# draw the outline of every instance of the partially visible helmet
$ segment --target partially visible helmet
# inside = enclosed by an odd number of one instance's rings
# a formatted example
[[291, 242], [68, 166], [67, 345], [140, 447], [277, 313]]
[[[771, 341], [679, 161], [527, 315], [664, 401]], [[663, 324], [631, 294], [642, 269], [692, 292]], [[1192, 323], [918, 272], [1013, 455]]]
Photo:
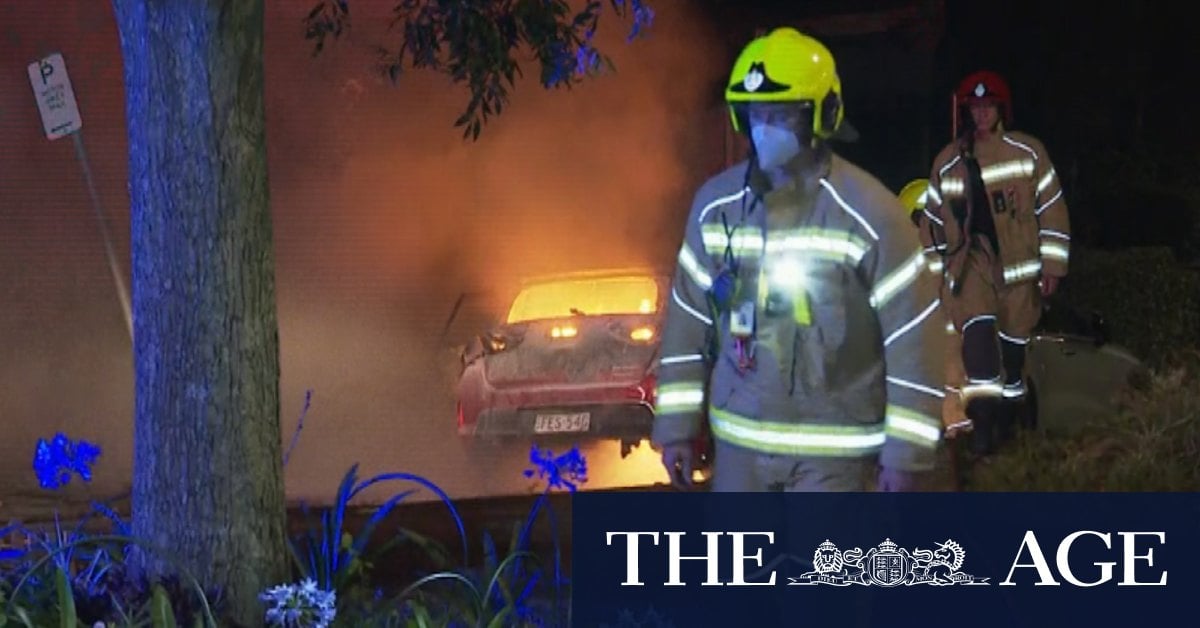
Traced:
[[910, 218], [916, 224], [919, 219], [918, 213], [925, 209], [929, 184], [928, 179], [915, 179], [903, 187], [898, 196], [901, 203], [907, 211]]
[[960, 83], [956, 92], [958, 103], [962, 106], [967, 107], [979, 103], [992, 103], [997, 105], [1000, 117], [1006, 127], [1012, 125], [1012, 108], [1011, 93], [1007, 82], [998, 74], [992, 71], [982, 70], [973, 73], [965, 77]]
[[899, 198], [902, 204], [909, 213], [921, 211], [925, 208], [926, 202], [926, 196], [929, 185], [928, 179], [916, 179], [905, 185], [899, 194]]
[[828, 49], [817, 40], [789, 27], [782, 27], [752, 41], [742, 50], [733, 67], [725, 94], [726, 100], [730, 107], [734, 130], [747, 133], [749, 127], [745, 105], [754, 102], [794, 102], [811, 107], [813, 132], [817, 137], [828, 139], [840, 129], [843, 123], [842, 92], [834, 58]]

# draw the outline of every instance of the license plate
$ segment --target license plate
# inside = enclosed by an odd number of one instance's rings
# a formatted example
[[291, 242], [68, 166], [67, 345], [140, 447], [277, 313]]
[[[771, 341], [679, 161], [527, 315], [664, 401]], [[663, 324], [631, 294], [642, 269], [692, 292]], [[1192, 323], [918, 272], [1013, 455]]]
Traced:
[[570, 414], [547, 414], [537, 415], [535, 425], [535, 432], [540, 433], [585, 432], [590, 429], [590, 413], [572, 413]]

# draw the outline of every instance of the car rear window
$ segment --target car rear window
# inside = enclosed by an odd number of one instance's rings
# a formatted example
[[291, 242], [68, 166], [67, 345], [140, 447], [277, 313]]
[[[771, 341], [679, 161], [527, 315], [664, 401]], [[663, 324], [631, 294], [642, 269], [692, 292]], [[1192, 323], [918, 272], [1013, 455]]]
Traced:
[[567, 317], [580, 314], [590, 315], [651, 314], [657, 310], [659, 285], [654, 277], [631, 276], [575, 279], [535, 284], [524, 288], [514, 300], [507, 318], [508, 323]]

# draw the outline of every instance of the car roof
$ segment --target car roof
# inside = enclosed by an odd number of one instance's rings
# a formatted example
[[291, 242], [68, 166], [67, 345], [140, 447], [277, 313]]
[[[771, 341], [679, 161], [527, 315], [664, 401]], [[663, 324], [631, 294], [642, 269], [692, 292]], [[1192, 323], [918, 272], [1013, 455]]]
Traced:
[[661, 280], [671, 276], [671, 271], [661, 267], [643, 266], [632, 266], [630, 267], [622, 267], [574, 271], [546, 274], [527, 277], [521, 281], [521, 287], [567, 280], [604, 278], [630, 276], [648, 276], [657, 278]]

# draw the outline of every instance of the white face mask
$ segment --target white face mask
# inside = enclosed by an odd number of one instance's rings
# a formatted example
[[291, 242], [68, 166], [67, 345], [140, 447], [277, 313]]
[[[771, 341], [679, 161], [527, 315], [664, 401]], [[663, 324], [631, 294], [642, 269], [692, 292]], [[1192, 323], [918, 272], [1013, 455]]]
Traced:
[[787, 128], [764, 124], [751, 127], [751, 136], [756, 152], [759, 167], [765, 170], [777, 168], [787, 163], [801, 153], [801, 148], [799, 139], [795, 133]]

